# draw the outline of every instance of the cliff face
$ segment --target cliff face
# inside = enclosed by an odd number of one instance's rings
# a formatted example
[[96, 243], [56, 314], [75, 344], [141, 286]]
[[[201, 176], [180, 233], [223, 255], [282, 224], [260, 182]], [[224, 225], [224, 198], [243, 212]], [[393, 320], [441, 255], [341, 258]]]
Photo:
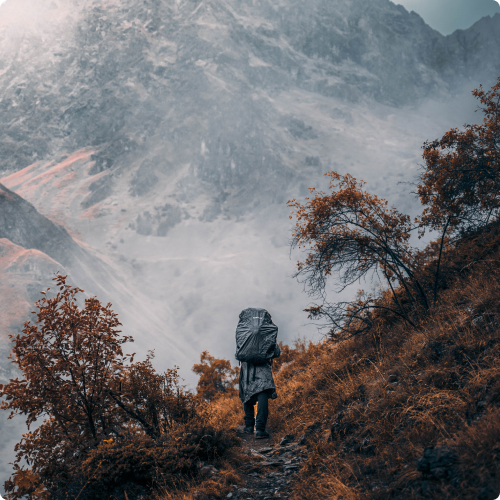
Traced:
[[5, 379], [10, 370], [7, 358], [10, 351], [10, 341], [7, 334], [19, 334], [25, 321], [31, 318], [35, 302], [41, 299], [40, 292], [51, 286], [55, 273], [68, 274], [71, 267], [83, 286], [90, 287], [89, 292], [102, 292], [102, 288], [97, 285], [90, 275], [85, 275], [85, 267], [103, 267], [99, 260], [80, 247], [62, 226], [55, 223], [38, 212], [33, 205], [0, 184], [0, 330], [1, 334], [0, 351], [0, 375]]
[[[13, 33], [12, 24], [16, 25], [14, 2], [5, 2], [0, 37], [0, 90], [0, 151], [3, 171], [22, 168], [41, 159], [54, 159], [84, 147], [98, 148], [94, 173], [142, 158], [150, 160], [137, 170], [137, 195], [144, 194], [155, 181], [155, 168], [179, 170], [179, 163], [189, 163], [199, 177], [224, 188], [261, 180], [288, 179], [294, 174], [280, 152], [278, 130], [285, 135], [290, 128], [286, 115], [267, 101], [278, 93], [297, 88], [317, 96], [352, 102], [369, 99], [399, 107], [449, 89], [465, 76], [490, 74], [499, 64], [498, 52], [489, 50], [500, 34], [500, 15], [470, 29], [446, 38], [428, 27], [419, 16], [387, 0], [351, 0], [291, 2], [217, 0], [168, 2], [156, 0], [111, 3], [83, 0], [66, 5], [45, 1], [24, 6], [40, 14], [21, 35]], [[87, 203], [105, 196], [105, 190]], [[202, 139], [207, 149], [200, 154]]]
[[[59, 271], [63, 273], [71, 271], [72, 280], [77, 280], [81, 287], [88, 287], [89, 294], [101, 294], [102, 298], [107, 298], [112, 287], [108, 287], [106, 281], [99, 283], [93, 275], [100, 273], [103, 278], [109, 272], [104, 262], [97, 256], [83, 246], [76, 242], [64, 227], [54, 222], [37, 211], [33, 205], [0, 183], [0, 239], [23, 250], [23, 256], [27, 250], [30, 257], [26, 264], [23, 257], [21, 265], [16, 254], [11, 266], [5, 263], [4, 269], [8, 272], [14, 269], [30, 271], [37, 271], [36, 261], [40, 260], [50, 262], [50, 266], [41, 263], [42, 272], [38, 275], [46, 278], [41, 285], [40, 291], [50, 284], [55, 272]], [[32, 249], [38, 251], [29, 253]], [[51, 273], [46, 272], [50, 267]]]
[[[81, 250], [64, 228], [59, 226], [40, 214], [30, 203], [0, 184], [0, 271], [2, 287], [0, 313], [0, 322], [2, 334], [2, 353], [9, 352], [7, 334], [19, 330], [33, 308], [33, 303], [41, 297], [39, 293], [50, 284], [55, 272], [66, 272], [65, 266], [71, 265]], [[6, 364], [2, 356], [0, 370], [5, 369]]]

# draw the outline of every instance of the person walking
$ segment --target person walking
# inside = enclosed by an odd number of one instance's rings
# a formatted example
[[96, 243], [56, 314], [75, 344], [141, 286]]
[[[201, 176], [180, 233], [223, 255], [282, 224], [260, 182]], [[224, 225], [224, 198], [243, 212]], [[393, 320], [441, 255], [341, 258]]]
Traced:
[[[265, 309], [249, 308], [240, 313], [238, 326], [236, 332], [236, 359], [240, 361], [239, 388], [239, 396], [244, 406], [244, 433], [254, 434], [254, 426], [256, 431], [255, 438], [260, 439], [269, 438], [270, 434], [266, 430], [268, 415], [268, 400], [277, 398], [276, 388], [271, 369], [272, 359], [279, 357], [281, 353], [276, 341], [277, 339], [278, 328], [272, 321], [270, 314]], [[257, 404], [257, 418], [254, 410], [255, 404]]]

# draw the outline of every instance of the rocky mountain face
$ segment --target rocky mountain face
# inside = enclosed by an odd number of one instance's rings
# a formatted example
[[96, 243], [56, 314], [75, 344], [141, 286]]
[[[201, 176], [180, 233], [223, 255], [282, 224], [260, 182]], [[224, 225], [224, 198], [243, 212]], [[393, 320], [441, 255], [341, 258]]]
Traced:
[[6, 369], [5, 359], [8, 355], [9, 345], [8, 334], [18, 333], [33, 308], [33, 303], [40, 299], [40, 293], [57, 271], [66, 272], [65, 266], [74, 262], [75, 257], [82, 252], [66, 230], [44, 217], [29, 203], [0, 184], [0, 264], [1, 288], [0, 315], [1, 355], [0, 372]]
[[[89, 294], [100, 294], [104, 300], [109, 297], [112, 289], [109, 285], [109, 280], [96, 280], [95, 275], [99, 273], [103, 279], [110, 272], [102, 261], [88, 249], [75, 241], [65, 228], [49, 219], [38, 212], [33, 205], [0, 184], [0, 238], [3, 242], [8, 254], [15, 248], [15, 260], [10, 267], [4, 268], [6, 272], [16, 270], [38, 271], [36, 261], [40, 261], [40, 276], [53, 278], [55, 272], [67, 272], [72, 269], [71, 278], [81, 283], [82, 287], [89, 288]], [[37, 291], [36, 297], [38, 301], [40, 292], [43, 288]], [[17, 253], [21, 250], [22, 256], [20, 261]], [[38, 252], [29, 252], [34, 249]], [[47, 273], [48, 268], [51, 272]]]
[[[41, 159], [53, 159], [84, 147], [96, 147], [94, 173], [142, 159], [132, 193], [141, 196], [155, 183], [156, 170], [167, 171], [187, 162], [196, 176], [222, 189], [268, 178], [286, 179], [293, 175], [281, 153], [276, 131], [307, 136], [297, 124], [269, 105], [265, 97], [294, 88], [351, 103], [369, 98], [398, 107], [447, 90], [466, 75], [494, 72], [499, 64], [498, 55], [489, 49], [500, 31], [500, 15], [469, 30], [445, 37], [428, 27], [419, 16], [387, 0], [315, 0], [310, 2], [234, 0], [172, 1], [159, 0], [112, 2], [80, 0], [73, 9], [45, 0], [34, 11], [58, 13], [60, 20], [54, 30], [66, 19], [65, 28], [56, 40], [37, 26], [14, 46], [12, 30], [4, 29], [1, 36], [0, 77], [0, 150], [3, 171], [19, 169]], [[109, 181], [95, 186], [87, 205], [101, 201], [111, 189]], [[205, 142], [205, 153], [201, 152], [201, 137]], [[3, 24], [9, 22], [7, 12]]]
[[49, 287], [56, 273], [69, 274], [69, 269], [73, 270], [69, 280], [79, 282], [91, 292], [106, 297], [106, 285], [102, 286], [93, 278], [96, 271], [104, 275], [107, 271], [105, 264], [76, 242], [65, 229], [39, 213], [32, 204], [0, 184], [0, 281], [1, 285], [0, 318], [0, 326], [2, 362], [0, 362], [0, 374], [6, 367], [4, 362], [9, 350], [8, 334], [19, 334], [26, 319], [31, 319], [31, 312], [34, 308], [33, 304], [41, 298], [40, 292]]
[[[417, 205], [401, 182], [412, 181], [418, 167], [423, 140], [439, 137], [449, 128], [474, 119], [470, 90], [482, 83], [488, 87], [500, 73], [500, 15], [483, 19], [470, 28], [445, 37], [428, 27], [419, 16], [385, 0], [8, 0], [0, 8], [0, 280], [2, 329], [19, 328], [23, 317], [58, 268], [68, 272], [76, 285], [115, 305], [127, 334], [135, 335], [139, 352], [155, 347], [160, 370], [177, 363], [190, 384], [190, 367], [205, 348], [219, 357], [233, 358], [233, 335], [239, 311], [250, 306], [268, 308], [279, 326], [281, 339], [289, 342], [299, 335], [313, 335], [302, 311], [310, 301], [292, 278], [296, 256], [290, 259], [287, 199], [307, 196], [309, 187], [325, 187], [324, 173], [333, 168], [367, 180], [369, 189], [413, 213]], [[8, 351], [4, 334], [0, 351]]]

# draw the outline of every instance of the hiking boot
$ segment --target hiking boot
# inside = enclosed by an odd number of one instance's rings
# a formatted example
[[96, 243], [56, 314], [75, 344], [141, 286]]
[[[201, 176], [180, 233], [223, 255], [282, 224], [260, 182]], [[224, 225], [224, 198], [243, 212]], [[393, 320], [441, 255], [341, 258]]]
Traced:
[[257, 430], [255, 437], [257, 439], [265, 439], [270, 437], [270, 434], [268, 433], [264, 430]]
[[253, 427], [249, 427], [245, 426], [243, 430], [244, 433], [249, 434], [253, 434], [254, 430], [254, 428]]

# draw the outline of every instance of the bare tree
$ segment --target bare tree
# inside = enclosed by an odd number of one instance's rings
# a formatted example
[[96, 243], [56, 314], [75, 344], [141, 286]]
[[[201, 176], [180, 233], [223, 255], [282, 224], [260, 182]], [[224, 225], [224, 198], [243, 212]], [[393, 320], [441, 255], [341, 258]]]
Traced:
[[[411, 316], [416, 309], [428, 310], [429, 306], [426, 291], [418, 279], [414, 266], [416, 251], [410, 246], [409, 241], [413, 227], [409, 216], [388, 207], [388, 202], [364, 191], [362, 181], [358, 181], [348, 174], [343, 176], [335, 172], [330, 172], [332, 194], [311, 190], [315, 195], [312, 199], [306, 198], [306, 205], [291, 199], [288, 204], [296, 214], [297, 220], [292, 246], [309, 247], [306, 259], [298, 264], [296, 276], [303, 281], [309, 294], [322, 299], [324, 303], [307, 309], [311, 317], [325, 319], [339, 332], [363, 331], [371, 326], [371, 313], [376, 309], [384, 309], [400, 317], [414, 326]], [[353, 302], [342, 302], [334, 305], [326, 303], [326, 286], [331, 274], [335, 274], [339, 292], [352, 284], [373, 275], [379, 276], [388, 286], [391, 302], [382, 303], [379, 296], [363, 295]]]

